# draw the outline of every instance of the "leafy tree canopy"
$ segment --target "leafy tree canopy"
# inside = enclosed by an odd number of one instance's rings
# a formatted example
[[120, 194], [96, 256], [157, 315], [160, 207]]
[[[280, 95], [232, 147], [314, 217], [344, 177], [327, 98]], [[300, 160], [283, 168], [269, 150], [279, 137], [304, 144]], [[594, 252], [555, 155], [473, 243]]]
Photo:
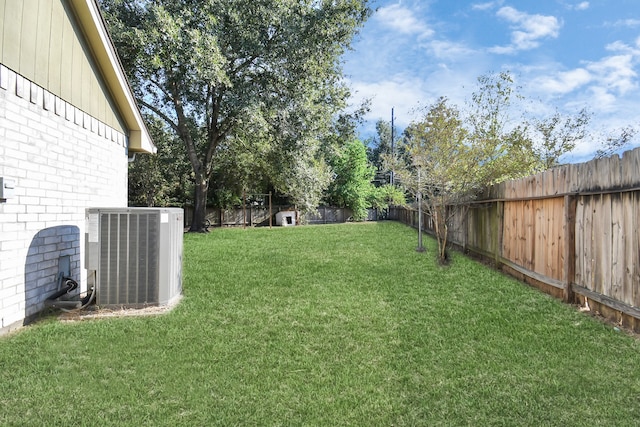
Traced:
[[189, 199], [192, 192], [192, 186], [190, 178], [191, 170], [190, 165], [181, 146], [175, 142], [176, 136], [166, 128], [163, 122], [155, 117], [146, 115], [145, 120], [150, 133], [158, 149], [157, 154], [153, 155], [142, 154], [136, 156], [134, 161], [129, 164], [128, 185], [128, 194], [129, 204], [133, 206], [181, 206]]
[[263, 158], [269, 162], [255, 163], [271, 176], [276, 188], [304, 206], [311, 205], [327, 182], [325, 169], [317, 154], [320, 141], [330, 128], [332, 119], [344, 105], [349, 93], [343, 84], [340, 58], [355, 34], [371, 12], [365, 0], [100, 0], [114, 40], [140, 105], [166, 123], [182, 141], [193, 171], [195, 204], [192, 232], [202, 229], [209, 183], [216, 165], [235, 145], [251, 155], [248, 162]]
[[331, 162], [332, 169], [334, 176], [328, 191], [327, 202], [332, 205], [342, 207], [346, 207], [352, 210], [354, 220], [359, 221], [367, 219], [367, 208], [371, 206], [370, 199], [374, 188], [371, 182], [375, 173], [375, 168], [369, 164], [366, 149], [363, 143], [358, 140], [354, 140], [346, 146], [344, 151], [334, 156]]

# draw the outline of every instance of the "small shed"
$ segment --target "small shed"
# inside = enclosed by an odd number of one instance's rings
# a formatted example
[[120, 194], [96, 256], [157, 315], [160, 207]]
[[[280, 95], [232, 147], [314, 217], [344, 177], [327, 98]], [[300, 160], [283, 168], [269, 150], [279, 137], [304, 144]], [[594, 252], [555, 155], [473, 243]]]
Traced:
[[297, 212], [295, 211], [281, 211], [276, 213], [276, 225], [281, 226], [295, 226], [296, 222]]

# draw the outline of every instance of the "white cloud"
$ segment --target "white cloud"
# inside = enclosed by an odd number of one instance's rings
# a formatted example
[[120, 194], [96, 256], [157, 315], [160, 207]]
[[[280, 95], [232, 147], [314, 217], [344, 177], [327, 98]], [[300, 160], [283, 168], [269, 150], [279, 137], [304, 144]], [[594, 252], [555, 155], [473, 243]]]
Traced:
[[430, 53], [435, 57], [439, 59], [453, 61], [464, 60], [475, 54], [476, 52], [465, 44], [444, 40], [432, 40], [425, 46]]
[[584, 66], [567, 71], [561, 71], [533, 78], [531, 85], [540, 92], [553, 97], [565, 95], [584, 89], [590, 91], [593, 95], [589, 103], [599, 107], [611, 104], [616, 96], [624, 96], [638, 88], [638, 74], [634, 67], [636, 60], [632, 54], [622, 54], [604, 57], [598, 61], [584, 62]]
[[388, 6], [380, 8], [376, 13], [375, 17], [381, 24], [398, 32], [404, 34], [417, 34], [422, 37], [429, 37], [435, 32], [419, 19], [418, 20], [417, 15], [407, 8], [398, 3]]
[[490, 52], [501, 54], [507, 54], [522, 50], [528, 50], [536, 48], [540, 45], [540, 40], [546, 38], [557, 38], [562, 25], [556, 17], [534, 14], [534, 15], [519, 11], [512, 7], [507, 6], [499, 9], [496, 15], [512, 24], [511, 44], [507, 46], [497, 46], [490, 49]]
[[631, 19], [626, 19], [620, 20], [613, 22], [606, 22], [605, 26], [618, 28], [621, 27], [627, 27], [631, 28], [640, 27], [640, 19], [635, 19], [629, 18]]
[[614, 52], [630, 54], [636, 56], [640, 56], [640, 36], [635, 42], [635, 46], [631, 46], [621, 41], [616, 41], [607, 45], [605, 49]]
[[375, 121], [379, 119], [383, 119], [390, 118], [391, 113], [391, 109], [395, 107], [395, 111], [398, 118], [397, 124], [400, 126], [405, 126], [410, 122], [413, 117], [412, 111], [429, 96], [423, 86], [423, 81], [416, 77], [399, 74], [386, 80], [371, 82], [352, 81], [350, 85], [354, 94], [352, 100], [356, 106], [364, 99], [371, 99], [371, 109], [367, 116], [368, 119]]
[[630, 111], [625, 111], [621, 106], [624, 101], [636, 99], [640, 85], [638, 66], [640, 62], [640, 37], [632, 46], [619, 41], [611, 43], [606, 48], [614, 54], [592, 61], [583, 61], [582, 66], [571, 70], [549, 71], [550, 67], [529, 71], [529, 75], [537, 75], [531, 79], [529, 85], [538, 95], [552, 102], [563, 99], [574, 107], [579, 104], [588, 105], [591, 110], [613, 114], [620, 114], [625, 117], [629, 115]]
[[545, 92], [553, 94], [564, 94], [569, 93], [587, 84], [592, 81], [593, 77], [590, 72], [583, 68], [579, 68], [574, 70], [559, 73], [555, 76], [551, 77], [541, 77], [534, 80], [534, 86]]
[[634, 69], [633, 60], [633, 56], [629, 54], [625, 55], [619, 55], [607, 57], [597, 62], [589, 63], [587, 67], [591, 72], [597, 76], [598, 81], [608, 89], [616, 92], [621, 95], [637, 88], [638, 84], [636, 80], [637, 74]]
[[503, 0], [496, 0], [498, 1], [493, 1], [482, 3], [473, 4], [472, 7], [473, 10], [486, 10], [493, 9], [493, 8], [501, 6], [504, 2]]
[[597, 110], [604, 111], [608, 110], [615, 105], [617, 100], [616, 96], [612, 95], [607, 89], [601, 86], [595, 86], [590, 89], [590, 93], [592, 104]]
[[563, 0], [560, 0], [560, 3], [563, 4], [566, 9], [571, 10], [583, 11], [589, 9], [591, 5], [589, 1], [584, 1], [577, 3], [573, 1], [572, 2], [568, 2]]
[[590, 3], [588, 1], [585, 1], [573, 6], [573, 9], [578, 10], [586, 10], [590, 7]]

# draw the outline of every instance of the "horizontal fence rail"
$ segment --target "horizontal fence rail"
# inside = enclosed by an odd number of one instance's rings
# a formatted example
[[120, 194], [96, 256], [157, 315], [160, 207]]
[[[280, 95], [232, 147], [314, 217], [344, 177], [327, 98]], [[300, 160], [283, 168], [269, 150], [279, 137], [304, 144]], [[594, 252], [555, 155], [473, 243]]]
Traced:
[[[499, 267], [553, 295], [572, 303], [589, 304], [591, 308], [636, 330], [640, 330], [640, 148], [619, 156], [573, 165], [565, 165], [527, 178], [502, 183], [492, 187], [482, 197], [465, 207], [450, 206], [454, 213], [449, 236], [450, 241], [462, 248], [493, 260]], [[389, 213], [391, 217], [417, 228], [417, 210], [395, 208]], [[425, 231], [433, 232], [429, 215], [424, 213]]]

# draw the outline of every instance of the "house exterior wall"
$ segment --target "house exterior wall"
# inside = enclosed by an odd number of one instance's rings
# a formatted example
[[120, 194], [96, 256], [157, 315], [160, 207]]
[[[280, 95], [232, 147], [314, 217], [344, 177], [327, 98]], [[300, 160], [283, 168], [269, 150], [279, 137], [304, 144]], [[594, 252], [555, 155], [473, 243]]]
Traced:
[[0, 0], [0, 63], [59, 97], [69, 102], [83, 111], [121, 132], [125, 132], [121, 119], [112, 101], [112, 97], [101, 79], [90, 48], [84, 40], [84, 36], [75, 16], [67, 0]]
[[19, 326], [44, 308], [44, 300], [58, 288], [56, 280], [61, 257], [69, 257], [72, 277], [86, 290], [87, 282], [84, 260], [85, 209], [89, 207], [127, 207], [127, 141], [125, 135], [40, 86], [0, 64], [0, 176], [15, 180], [15, 197], [0, 201], [0, 334]]

